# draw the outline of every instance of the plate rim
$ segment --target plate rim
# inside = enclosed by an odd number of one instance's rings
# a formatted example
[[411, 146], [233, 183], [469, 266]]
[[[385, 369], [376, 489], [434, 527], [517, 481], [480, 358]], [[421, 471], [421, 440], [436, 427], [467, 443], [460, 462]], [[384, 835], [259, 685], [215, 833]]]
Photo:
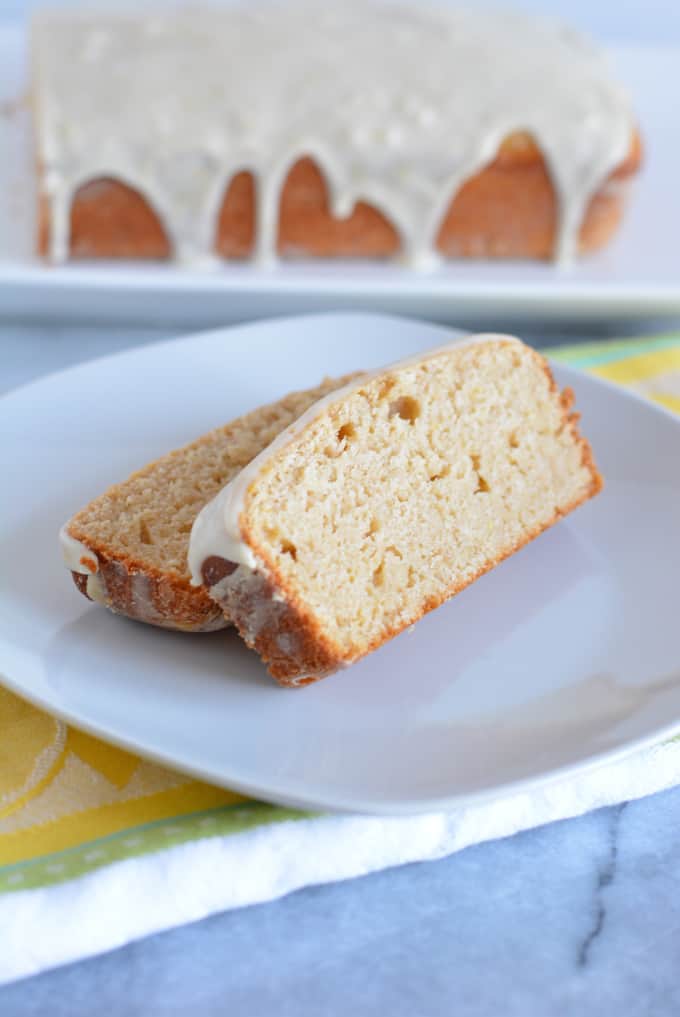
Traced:
[[603, 752], [586, 756], [577, 762], [563, 764], [538, 775], [499, 783], [490, 788], [466, 793], [396, 801], [387, 803], [373, 800], [364, 804], [354, 798], [350, 801], [341, 794], [329, 794], [323, 801], [312, 794], [307, 795], [267, 789], [246, 780], [227, 778], [208, 769], [181, 762], [163, 751], [142, 747], [134, 740], [118, 734], [111, 734], [105, 726], [75, 717], [70, 711], [54, 704], [32, 691], [28, 693], [4, 672], [0, 672], [0, 685], [35, 707], [47, 712], [64, 723], [148, 761], [228, 791], [285, 808], [351, 815], [396, 816], [435, 814], [473, 807], [558, 785], [563, 781], [601, 769], [644, 750], [669, 741], [680, 734], [680, 717], [654, 732]]

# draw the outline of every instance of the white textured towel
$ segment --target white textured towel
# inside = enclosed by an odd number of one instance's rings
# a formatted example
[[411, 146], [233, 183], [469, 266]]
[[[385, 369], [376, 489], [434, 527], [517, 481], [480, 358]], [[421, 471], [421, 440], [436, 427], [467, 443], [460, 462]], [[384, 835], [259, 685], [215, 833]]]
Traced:
[[[412, 861], [438, 858], [468, 846], [596, 808], [637, 798], [680, 783], [680, 740], [675, 739], [580, 775], [533, 790], [447, 813], [400, 818], [329, 816], [282, 819], [223, 834], [213, 834], [208, 823], [202, 838], [107, 865], [63, 883], [5, 893], [0, 899], [0, 981], [7, 981], [123, 945], [136, 938], [198, 919], [222, 910], [270, 900], [306, 885], [344, 879]], [[249, 805], [230, 807], [246, 813]]]

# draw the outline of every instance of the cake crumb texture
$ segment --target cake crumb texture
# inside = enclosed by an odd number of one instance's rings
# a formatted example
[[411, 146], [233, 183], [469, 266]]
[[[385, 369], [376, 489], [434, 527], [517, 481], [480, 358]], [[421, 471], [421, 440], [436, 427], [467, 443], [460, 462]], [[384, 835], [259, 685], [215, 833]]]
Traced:
[[[193, 521], [202, 507], [285, 428], [317, 400], [348, 381], [349, 376], [338, 379], [327, 379], [313, 389], [292, 393], [275, 403], [257, 409], [152, 462], [89, 503], [67, 523], [67, 533], [93, 551], [105, 589], [108, 607], [139, 620], [171, 628], [206, 630], [222, 627], [228, 622], [203, 588], [191, 586], [187, 560], [188, 542]], [[74, 573], [77, 588], [86, 593], [83, 581]]]
[[450, 597], [599, 490], [602, 484], [587, 443], [579, 434], [570, 391], [559, 394], [545, 359], [515, 339], [499, 338], [449, 350], [374, 377], [328, 408], [296, 438], [265, 462], [247, 492], [240, 520], [242, 536], [262, 566], [254, 573], [241, 566], [215, 589], [248, 643], [260, 652], [276, 678], [294, 685], [352, 663]]

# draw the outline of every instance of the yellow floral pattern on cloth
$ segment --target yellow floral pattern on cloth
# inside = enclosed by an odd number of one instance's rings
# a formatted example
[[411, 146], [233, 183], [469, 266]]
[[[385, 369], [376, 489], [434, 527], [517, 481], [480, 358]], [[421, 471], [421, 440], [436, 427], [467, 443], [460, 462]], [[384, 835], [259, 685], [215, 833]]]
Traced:
[[63, 763], [67, 734], [66, 726], [56, 719], [33, 708], [6, 690], [0, 688], [0, 729], [4, 733], [0, 745], [0, 824], [13, 813], [21, 813], [32, 798], [36, 797], [52, 779]]
[[0, 687], [0, 892], [31, 888], [69, 879], [106, 864], [201, 837], [214, 836], [296, 816], [295, 812], [251, 801], [235, 793], [200, 782], [144, 760], [64, 724]]
[[[105, 864], [188, 841], [237, 831], [305, 814], [246, 799], [239, 795], [172, 772], [67, 726], [0, 687], [0, 893], [40, 886], [71, 878]], [[571, 364], [631, 388], [680, 414], [680, 335], [616, 343], [590, 343], [548, 351], [554, 359]]]
[[243, 802], [242, 796], [188, 778], [151, 763], [72, 728], [23, 701], [7, 690], [0, 688], [0, 866], [73, 847], [87, 840], [109, 835], [138, 824]]

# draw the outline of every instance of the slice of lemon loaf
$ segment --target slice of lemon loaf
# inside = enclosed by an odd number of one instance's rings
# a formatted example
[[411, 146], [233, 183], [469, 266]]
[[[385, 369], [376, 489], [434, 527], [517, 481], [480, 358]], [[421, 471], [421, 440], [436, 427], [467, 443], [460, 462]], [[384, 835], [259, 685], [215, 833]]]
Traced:
[[306, 409], [335, 388], [343, 386], [352, 375], [339, 379], [328, 379], [316, 388], [287, 395], [276, 403], [259, 408], [158, 459], [106, 491], [71, 518], [62, 529], [60, 537], [64, 559], [79, 590], [89, 598], [132, 618], [164, 627], [192, 631], [209, 631], [227, 626], [229, 621], [204, 590], [191, 585], [187, 557], [190, 529], [199, 510], [255, 456]]
[[358, 380], [320, 400], [261, 453], [200, 512], [192, 529], [189, 558], [194, 583], [204, 584], [250, 646], [260, 654], [274, 678], [286, 686], [306, 684], [354, 662], [432, 610], [600, 490], [601, 482], [587, 442], [579, 435], [571, 390], [559, 393], [545, 359], [513, 337], [492, 335], [467, 338]]

